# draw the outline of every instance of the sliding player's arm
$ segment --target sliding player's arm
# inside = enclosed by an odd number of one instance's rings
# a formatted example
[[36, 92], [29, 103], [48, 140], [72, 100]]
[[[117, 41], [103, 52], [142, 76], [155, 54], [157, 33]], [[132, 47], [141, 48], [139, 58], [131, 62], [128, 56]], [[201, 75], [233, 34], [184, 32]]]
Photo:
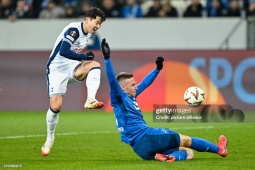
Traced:
[[110, 90], [111, 104], [120, 103], [118, 102], [123, 102], [121, 98], [122, 98], [122, 96], [123, 92], [116, 78], [113, 67], [111, 62], [110, 55], [110, 49], [108, 43], [107, 43], [104, 38], [101, 44], [102, 51], [104, 56], [104, 60], [106, 68], [106, 72], [108, 79], [109, 84], [110, 86]]
[[155, 69], [148, 74], [137, 86], [136, 96], [137, 96], [149, 86], [151, 85], [157, 76], [160, 71], [161, 70], [159, 70], [155, 68]]
[[64, 37], [60, 46], [60, 52], [59, 50], [60, 55], [65, 57], [69, 59], [76, 60], [93, 60], [94, 56], [95, 55], [91, 52], [90, 52], [86, 54], [79, 54], [71, 50], [71, 45], [77, 40], [79, 36], [79, 32], [77, 28], [70, 28], [64, 33]]
[[117, 80], [116, 79], [116, 78], [113, 67], [111, 61], [110, 57], [109, 59], [104, 60], [106, 68], [106, 75], [107, 73], [108, 80], [110, 87], [110, 91], [111, 97], [115, 98], [116, 96], [120, 96], [122, 94], [122, 90]]
[[151, 85], [157, 76], [160, 71], [163, 67], [163, 63], [164, 59], [163, 57], [159, 57], [155, 60], [157, 61], [155, 62], [157, 67], [146, 76], [137, 86], [136, 96], [137, 96], [149, 86]]

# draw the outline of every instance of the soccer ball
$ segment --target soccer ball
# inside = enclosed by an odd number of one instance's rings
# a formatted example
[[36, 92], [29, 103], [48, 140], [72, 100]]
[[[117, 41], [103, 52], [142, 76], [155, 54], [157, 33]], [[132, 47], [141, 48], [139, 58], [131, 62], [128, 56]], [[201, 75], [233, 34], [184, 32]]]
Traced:
[[198, 87], [192, 86], [194, 87], [190, 87], [185, 91], [184, 96], [184, 100], [187, 105], [191, 107], [195, 107], [194, 108], [198, 107], [203, 104], [203, 103], [205, 99], [205, 94], [203, 90]]

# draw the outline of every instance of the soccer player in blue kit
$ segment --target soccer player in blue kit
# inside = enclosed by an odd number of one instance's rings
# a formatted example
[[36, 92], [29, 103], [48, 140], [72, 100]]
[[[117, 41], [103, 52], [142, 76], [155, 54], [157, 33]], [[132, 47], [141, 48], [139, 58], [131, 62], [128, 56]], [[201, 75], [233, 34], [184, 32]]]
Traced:
[[143, 118], [142, 113], [136, 100], [137, 96], [147, 88], [155, 79], [163, 67], [164, 58], [159, 56], [156, 60], [156, 67], [137, 85], [131, 73], [121, 72], [116, 77], [111, 63], [109, 46], [105, 39], [101, 43], [102, 52], [103, 52], [107, 75], [110, 87], [110, 95], [111, 105], [113, 108], [116, 126], [120, 133], [122, 141], [131, 146], [136, 154], [145, 160], [154, 160], [167, 162], [171, 162], [185, 160], [191, 160], [194, 156], [193, 149], [200, 152], [208, 152], [215, 153], [223, 157], [228, 156], [227, 145], [227, 140], [224, 135], [220, 135], [218, 144], [216, 145], [204, 139], [186, 136], [165, 128], [152, 128], [147, 125]]
[[50, 101], [50, 106], [48, 110], [46, 115], [47, 131], [47, 137], [46, 141], [42, 147], [41, 152], [43, 156], [47, 156], [50, 152], [51, 147], [53, 146], [54, 140], [54, 133], [59, 119], [59, 115], [62, 105], [63, 97], [67, 90], [67, 86], [69, 83], [82, 81], [86, 79], [87, 93], [87, 100], [83, 106], [87, 109], [99, 109], [103, 107], [104, 103], [96, 100], [96, 94], [100, 84], [100, 80], [101, 72], [99, 62], [93, 61], [94, 55], [91, 51], [85, 54], [82, 53], [87, 44], [90, 37], [100, 28], [102, 23], [106, 20], [106, 15], [100, 8], [93, 7], [88, 10], [86, 14], [85, 21], [81, 22], [75, 22], [71, 23], [65, 27], [59, 35], [56, 41], [53, 49], [49, 58], [47, 65], [47, 69], [46, 76], [48, 88], [48, 93]]

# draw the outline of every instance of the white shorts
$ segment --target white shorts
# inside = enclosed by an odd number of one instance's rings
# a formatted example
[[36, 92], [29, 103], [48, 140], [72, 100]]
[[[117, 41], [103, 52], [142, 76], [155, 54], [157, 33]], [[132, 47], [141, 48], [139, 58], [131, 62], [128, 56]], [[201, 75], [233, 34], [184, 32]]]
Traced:
[[59, 95], [63, 95], [66, 93], [67, 89], [67, 84], [73, 82], [77, 82], [77, 80], [72, 76], [74, 76], [74, 72], [77, 67], [77, 66], [82, 62], [73, 60], [72, 62], [61, 63], [55, 64], [50, 64], [49, 68], [46, 75], [48, 90], [48, 95], [49, 97]]

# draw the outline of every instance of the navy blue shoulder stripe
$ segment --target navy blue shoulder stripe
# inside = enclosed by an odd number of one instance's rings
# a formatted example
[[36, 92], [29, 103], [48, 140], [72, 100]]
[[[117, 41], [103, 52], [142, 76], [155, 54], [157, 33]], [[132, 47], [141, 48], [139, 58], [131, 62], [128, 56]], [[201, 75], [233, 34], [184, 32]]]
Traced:
[[69, 39], [72, 43], [73, 42], [78, 39], [79, 35], [79, 32], [77, 28], [69, 28], [65, 33], [65, 35], [64, 33], [65, 38]]

